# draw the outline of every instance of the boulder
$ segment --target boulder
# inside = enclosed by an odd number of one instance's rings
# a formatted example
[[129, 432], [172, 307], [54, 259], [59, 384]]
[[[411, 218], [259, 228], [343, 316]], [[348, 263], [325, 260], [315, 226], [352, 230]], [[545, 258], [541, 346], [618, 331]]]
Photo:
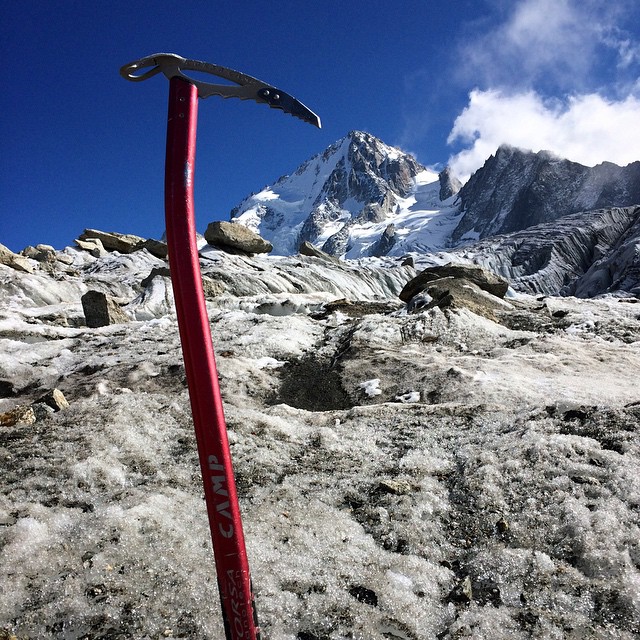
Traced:
[[34, 273], [34, 268], [28, 258], [14, 253], [9, 249], [3, 245], [0, 244], [0, 263], [19, 271], [26, 273]]
[[166, 260], [168, 256], [168, 248], [166, 243], [157, 240], [151, 239], [145, 239], [140, 248], [145, 249], [154, 256], [163, 260]]
[[32, 407], [27, 405], [21, 405], [1, 414], [0, 415], [0, 426], [5, 427], [11, 427], [19, 424], [28, 425], [34, 424], [36, 421], [36, 416]]
[[327, 253], [316, 247], [311, 243], [305, 240], [300, 246], [298, 250], [300, 254], [306, 256], [319, 258], [325, 260], [335, 262], [339, 262], [339, 260], [333, 256]]
[[496, 312], [511, 309], [511, 305], [502, 299], [487, 292], [474, 283], [463, 278], [446, 277], [430, 282], [422, 292], [413, 298], [409, 304], [409, 310], [415, 312], [429, 309], [437, 306], [442, 309], [451, 308], [465, 308], [478, 315], [494, 320], [498, 319]]
[[81, 299], [87, 326], [93, 328], [128, 322], [129, 318], [120, 308], [111, 296], [99, 291], [91, 290], [84, 294]]
[[34, 247], [29, 245], [20, 253], [25, 257], [41, 262], [52, 264], [57, 258], [57, 256], [55, 248], [49, 245], [39, 244]]
[[122, 234], [115, 232], [105, 232], [93, 229], [85, 229], [83, 233], [79, 236], [79, 240], [85, 241], [90, 240], [100, 240], [104, 248], [108, 251], [117, 251], [124, 254], [128, 254], [133, 252], [142, 248], [145, 242], [145, 238], [130, 234]]
[[411, 256], [406, 256], [402, 261], [400, 266], [404, 266], [415, 267], [415, 261], [413, 257]]
[[205, 232], [204, 236], [207, 242], [211, 245], [217, 246], [223, 249], [229, 248], [241, 251], [249, 254], [256, 253], [269, 253], [273, 248], [272, 244], [265, 240], [259, 235], [243, 225], [235, 223], [217, 221], [209, 224]]
[[481, 289], [502, 299], [508, 290], [509, 284], [507, 280], [479, 266], [449, 263], [441, 266], [428, 267], [407, 283], [399, 294], [400, 299], [407, 302], [427, 288], [431, 282], [444, 278], [462, 278], [473, 283]]
[[100, 239], [94, 238], [86, 240], [77, 239], [74, 241], [78, 247], [86, 251], [96, 258], [103, 257], [108, 253], [104, 247]]

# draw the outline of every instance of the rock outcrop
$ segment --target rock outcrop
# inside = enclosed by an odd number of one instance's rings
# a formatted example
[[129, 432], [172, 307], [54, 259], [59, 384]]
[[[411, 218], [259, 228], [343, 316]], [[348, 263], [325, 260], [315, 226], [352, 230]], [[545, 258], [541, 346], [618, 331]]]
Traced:
[[550, 222], [568, 214], [601, 208], [629, 206], [640, 203], [640, 161], [621, 167], [607, 161], [592, 168], [557, 157], [546, 151], [535, 153], [503, 145], [485, 163], [483, 167], [474, 173], [459, 193], [461, 210], [464, 214], [452, 236], [454, 242], [466, 239], [475, 239], [522, 230], [534, 225]]
[[447, 167], [438, 175], [440, 187], [439, 196], [441, 202], [457, 194], [462, 187], [462, 183], [451, 171], [450, 167]]
[[26, 257], [16, 254], [6, 247], [0, 244], [0, 263], [19, 271], [27, 273], [34, 273], [34, 268], [31, 263]]

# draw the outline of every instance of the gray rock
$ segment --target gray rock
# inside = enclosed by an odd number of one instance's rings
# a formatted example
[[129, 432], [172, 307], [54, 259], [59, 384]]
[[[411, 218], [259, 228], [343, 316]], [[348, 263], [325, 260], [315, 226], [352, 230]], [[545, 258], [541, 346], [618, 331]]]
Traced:
[[243, 225], [221, 221], [217, 221], [209, 224], [205, 232], [204, 237], [209, 244], [225, 249], [227, 247], [249, 253], [269, 253], [274, 247], [260, 236]]
[[3, 245], [0, 244], [0, 263], [19, 271], [26, 273], [33, 273], [35, 269], [26, 257], [14, 253], [9, 249]]
[[166, 243], [157, 240], [151, 239], [145, 239], [140, 248], [146, 249], [150, 253], [156, 257], [161, 259], [166, 260], [168, 256], [168, 248]]
[[56, 412], [65, 409], [69, 407], [69, 404], [64, 395], [63, 392], [56, 388], [54, 388], [36, 401], [46, 405]]
[[353, 220], [348, 220], [337, 232], [333, 234], [326, 240], [322, 246], [322, 251], [332, 256], [340, 256], [348, 251], [349, 247], [351, 228], [353, 224]]
[[631, 206], [640, 203], [640, 160], [621, 168], [608, 161], [591, 168], [556, 156], [547, 151], [533, 152], [502, 145], [469, 180], [459, 192], [460, 210], [464, 214], [452, 236], [455, 243], [464, 238], [465, 234], [472, 232], [482, 238], [521, 230], [537, 224], [550, 222], [569, 214], [602, 208]]
[[37, 402], [31, 405], [31, 407], [35, 417], [35, 420], [38, 422], [48, 417], [54, 413], [54, 409], [42, 402]]
[[81, 249], [88, 252], [93, 256], [98, 258], [107, 255], [108, 253], [104, 247], [100, 239], [96, 238], [90, 238], [92, 239], [84, 240], [78, 239], [74, 240], [75, 244]]
[[438, 176], [440, 185], [439, 197], [440, 201], [445, 200], [458, 193], [462, 187], [462, 184], [458, 178], [453, 175], [450, 168], [446, 167]]
[[478, 266], [449, 263], [441, 266], [428, 267], [407, 283], [398, 296], [407, 303], [416, 295], [427, 289], [431, 282], [444, 278], [462, 278], [476, 285], [481, 289], [500, 298], [504, 297], [509, 287], [509, 282], [500, 276]]
[[511, 305], [500, 298], [484, 291], [474, 283], [462, 278], [446, 277], [428, 283], [425, 289], [417, 296], [410, 301], [409, 310], [415, 312], [437, 307], [442, 309], [451, 308], [465, 308], [478, 315], [494, 320], [498, 320], [497, 312], [512, 309]]
[[91, 290], [84, 294], [81, 299], [87, 326], [93, 328], [128, 322], [129, 318], [120, 308], [111, 296], [99, 291]]
[[128, 254], [140, 249], [144, 246], [145, 238], [130, 234], [123, 234], [115, 232], [105, 232], [93, 229], [85, 229], [83, 233], [79, 236], [79, 240], [85, 241], [88, 240], [100, 240], [104, 248], [108, 251], [117, 251], [121, 253]]
[[395, 226], [394, 224], [389, 224], [381, 236], [376, 242], [371, 249], [371, 255], [375, 257], [380, 257], [388, 254], [393, 247], [396, 241]]
[[305, 241], [299, 246], [299, 253], [306, 256], [319, 258], [328, 261], [339, 262], [335, 257], [319, 249], [309, 242]]

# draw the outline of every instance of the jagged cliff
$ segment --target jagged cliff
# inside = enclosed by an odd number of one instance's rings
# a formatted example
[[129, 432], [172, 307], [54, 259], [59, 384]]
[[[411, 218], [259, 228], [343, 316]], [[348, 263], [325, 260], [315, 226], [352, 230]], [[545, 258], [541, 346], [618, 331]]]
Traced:
[[453, 242], [480, 239], [494, 235], [517, 231], [538, 224], [552, 221], [571, 213], [610, 207], [628, 206], [640, 203], [640, 162], [635, 162], [625, 167], [606, 162], [594, 167], [589, 167], [557, 157], [545, 151], [534, 153], [504, 145], [500, 147], [470, 179], [459, 192], [460, 208], [463, 216], [452, 235]]

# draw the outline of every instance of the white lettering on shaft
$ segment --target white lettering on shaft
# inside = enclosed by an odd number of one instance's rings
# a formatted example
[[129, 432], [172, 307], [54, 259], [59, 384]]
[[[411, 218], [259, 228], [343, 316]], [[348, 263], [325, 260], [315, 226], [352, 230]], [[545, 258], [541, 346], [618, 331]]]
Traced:
[[[229, 510], [230, 504], [229, 500], [220, 500], [219, 497], [228, 498], [228, 492], [225, 487], [226, 479], [224, 475], [212, 474], [210, 476], [210, 485], [213, 490], [216, 512], [229, 520], [233, 520], [232, 516]], [[231, 522], [226, 525], [222, 523], [218, 523], [218, 530], [221, 535], [226, 538], [231, 538], [234, 534], [234, 524]], [[223, 471], [224, 467], [219, 462], [217, 457], [213, 455], [208, 455], [208, 467], [210, 471], [215, 472]]]
[[248, 625], [248, 613], [240, 598], [240, 591], [236, 579], [238, 573], [228, 569], [227, 574], [228, 595], [231, 601], [231, 607], [233, 619], [230, 625], [236, 635], [233, 637], [240, 638], [244, 638], [248, 637], [247, 629]]

